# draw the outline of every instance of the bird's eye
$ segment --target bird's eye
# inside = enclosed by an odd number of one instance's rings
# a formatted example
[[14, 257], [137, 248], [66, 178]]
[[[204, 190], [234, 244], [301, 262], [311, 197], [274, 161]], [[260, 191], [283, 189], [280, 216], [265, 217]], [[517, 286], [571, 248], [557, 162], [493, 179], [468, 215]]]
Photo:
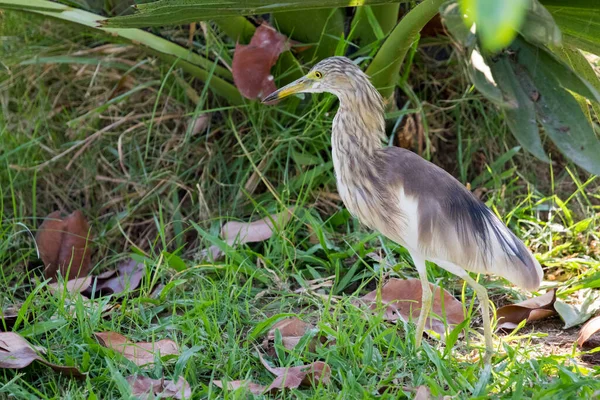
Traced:
[[323, 75], [322, 74], [320, 71], [315, 71], [314, 75], [317, 79], [321, 79]]

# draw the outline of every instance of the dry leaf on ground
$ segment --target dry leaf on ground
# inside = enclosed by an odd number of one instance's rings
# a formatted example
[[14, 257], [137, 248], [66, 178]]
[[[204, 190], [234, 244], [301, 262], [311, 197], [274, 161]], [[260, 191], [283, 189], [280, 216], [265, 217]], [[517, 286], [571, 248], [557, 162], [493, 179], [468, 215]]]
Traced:
[[39, 355], [33, 347], [26, 340], [16, 333], [12, 332], [0, 332], [0, 368], [7, 368], [20, 369], [29, 365], [36, 360], [48, 366], [58, 372], [77, 378], [82, 378], [86, 375], [82, 373], [75, 367], [57, 365], [49, 362]]
[[[236, 380], [234, 381], [228, 381], [227, 386], [230, 391], [233, 391], [243, 387], [250, 391], [250, 393], [257, 395], [261, 394], [265, 391], [266, 387], [263, 385], [258, 384], [245, 380]], [[216, 380], [212, 383], [220, 388], [224, 388], [224, 381]]]
[[125, 378], [131, 387], [132, 395], [142, 400], [149, 399], [159, 398], [174, 399], [178, 399], [182, 400], [191, 398], [192, 394], [191, 388], [188, 382], [181, 377], [175, 382], [171, 380], [159, 379], [152, 379], [148, 377], [135, 375]]
[[430, 400], [431, 398], [431, 392], [429, 388], [426, 386], [422, 385], [418, 387], [417, 388], [416, 393], [414, 399], [415, 400]]
[[[268, 371], [275, 375], [273, 382], [268, 387], [258, 384], [243, 380], [227, 382], [228, 390], [235, 390], [241, 387], [247, 387], [250, 392], [254, 394], [258, 394], [285, 389], [294, 389], [300, 386], [306, 386], [317, 385], [321, 383], [324, 385], [328, 384], [330, 380], [331, 370], [329, 366], [324, 362], [318, 361], [311, 364], [293, 367], [271, 367], [264, 359], [260, 353], [259, 355], [260, 361]], [[216, 386], [223, 388], [224, 384], [223, 381], [212, 381]]]
[[285, 226], [292, 216], [292, 208], [284, 211], [249, 223], [245, 222], [230, 221], [223, 225], [221, 232], [221, 237], [230, 245], [236, 243], [240, 244], [263, 241], [269, 239], [273, 234], [275, 230], [281, 230]]
[[190, 123], [191, 123], [192, 127], [191, 128], [191, 133], [192, 135], [196, 135], [205, 131], [208, 126], [211, 119], [211, 114], [209, 113], [204, 113], [199, 115], [195, 118], [191, 119]]
[[[230, 221], [224, 224], [221, 229], [221, 237], [228, 245], [233, 246], [246, 243], [258, 242], [267, 240], [273, 235], [274, 231], [283, 229], [292, 216], [293, 208], [281, 212], [252, 222], [246, 222]], [[213, 245], [208, 248], [200, 252], [199, 257], [201, 259], [217, 260], [225, 253], [217, 246]]]
[[232, 70], [235, 85], [243, 96], [249, 99], [263, 98], [277, 89], [270, 71], [272, 67], [276, 62], [280, 54], [290, 48], [287, 37], [278, 32], [273, 28], [265, 24], [261, 24], [256, 30], [249, 44], [245, 45], [236, 44], [232, 64]]
[[296, 317], [289, 317], [281, 320], [274, 324], [269, 331], [262, 344], [263, 348], [267, 351], [268, 354], [273, 355], [274, 351], [273, 344], [275, 337], [275, 332], [278, 330], [281, 334], [283, 346], [287, 349], [293, 349], [298, 344], [300, 340], [309, 329], [314, 327], [310, 324], [302, 321]]
[[90, 276], [83, 277], [74, 279], [64, 282], [60, 282], [52, 283], [48, 285], [48, 290], [53, 294], [62, 294], [64, 290], [71, 294], [81, 293], [85, 291], [89, 288], [92, 281], [92, 277]]
[[117, 333], [108, 331], [109, 332], [100, 332], [94, 333], [96, 337], [102, 346], [109, 348], [119, 353], [139, 366], [150, 364], [154, 363], [155, 355], [162, 357], [169, 355], [179, 355], [179, 350], [177, 345], [173, 340], [165, 339], [154, 342], [132, 342], [122, 335]]
[[[422, 285], [419, 279], [399, 279], [391, 278], [381, 289], [381, 303], [386, 307], [384, 316], [387, 321], [394, 321], [400, 318], [407, 321], [411, 318], [414, 322], [418, 319], [421, 308]], [[444, 338], [445, 332], [444, 321], [438, 318], [445, 316], [446, 322], [450, 329], [464, 321], [464, 315], [461, 302], [456, 299], [448, 292], [430, 283], [430, 286], [434, 297], [431, 311], [425, 325], [426, 330], [432, 330], [440, 335]], [[375, 311], [378, 307], [378, 291], [376, 290], [367, 294], [359, 299], [360, 303], [368, 304], [371, 309]], [[443, 291], [443, 303], [441, 294]], [[442, 304], [444, 309], [442, 312]]]
[[273, 382], [265, 389], [268, 391], [284, 389], [293, 389], [299, 387], [300, 385], [309, 386], [313, 384], [317, 385], [321, 383], [325, 385], [329, 383], [330, 379], [331, 371], [330, 367], [324, 362], [318, 361], [311, 364], [293, 367], [271, 367], [259, 353], [259, 358], [266, 369], [276, 376]]
[[145, 265], [132, 259], [128, 259], [119, 264], [116, 269], [104, 272], [95, 277], [94, 280], [87, 290], [82, 293], [88, 297], [95, 297], [115, 294], [119, 294], [137, 289], [142, 279], [146, 273], [146, 269]]
[[45, 266], [44, 276], [54, 282], [59, 274], [68, 280], [88, 276], [91, 266], [90, 229], [87, 221], [81, 211], [76, 211], [64, 218], [59, 211], [49, 214], [40, 227], [36, 235], [36, 241], [41, 258]]
[[497, 311], [497, 320], [498, 322], [497, 329], [515, 329], [524, 319], [529, 322], [538, 320], [557, 314], [553, 306], [556, 300], [556, 294], [554, 288], [543, 295], [526, 300], [522, 302], [501, 307]]
[[14, 325], [18, 317], [19, 311], [22, 305], [12, 305], [3, 310], [0, 311], [0, 331], [10, 331]]
[[591, 346], [588, 342], [592, 336], [600, 330], [600, 316], [596, 316], [590, 320], [582, 327], [578, 336], [577, 343], [579, 347], [598, 347], [598, 341], [595, 341]]

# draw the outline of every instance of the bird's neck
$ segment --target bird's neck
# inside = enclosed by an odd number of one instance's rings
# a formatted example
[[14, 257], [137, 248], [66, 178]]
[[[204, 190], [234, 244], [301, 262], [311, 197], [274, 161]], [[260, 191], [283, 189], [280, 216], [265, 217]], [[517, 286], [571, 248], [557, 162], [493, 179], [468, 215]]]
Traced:
[[332, 145], [336, 153], [343, 158], [347, 157], [372, 158], [377, 150], [383, 147], [382, 141], [385, 137], [384, 107], [382, 99], [378, 92], [370, 85], [364, 90], [360, 89], [353, 93], [342, 93], [338, 94], [340, 105], [333, 123], [332, 134]]
[[340, 106], [333, 123], [332, 136], [332, 156], [336, 178], [338, 192], [345, 205], [352, 215], [357, 216], [365, 226], [373, 227], [377, 226], [376, 222], [377, 212], [372, 212], [384, 208], [379, 202], [381, 191], [379, 185], [381, 172], [382, 142], [385, 136], [383, 106], [381, 98], [374, 88], [369, 87], [367, 92], [357, 89], [356, 94], [338, 95]]

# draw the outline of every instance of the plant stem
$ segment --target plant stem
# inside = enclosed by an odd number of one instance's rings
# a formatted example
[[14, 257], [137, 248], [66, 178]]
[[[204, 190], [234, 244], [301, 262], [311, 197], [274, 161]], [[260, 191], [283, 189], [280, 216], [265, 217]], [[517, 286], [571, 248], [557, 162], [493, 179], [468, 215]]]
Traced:
[[366, 72], [371, 78], [373, 83], [378, 89], [384, 98], [389, 98], [393, 93], [401, 65], [409, 49], [421, 30], [438, 12], [440, 6], [445, 0], [424, 0], [407, 14], [396, 26], [390, 35], [385, 41], [369, 66]]

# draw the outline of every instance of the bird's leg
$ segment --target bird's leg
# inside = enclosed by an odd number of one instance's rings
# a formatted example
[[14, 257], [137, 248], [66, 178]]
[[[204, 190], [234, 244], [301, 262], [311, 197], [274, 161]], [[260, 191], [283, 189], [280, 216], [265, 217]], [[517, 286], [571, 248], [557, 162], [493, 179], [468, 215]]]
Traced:
[[431, 308], [433, 297], [427, 277], [425, 260], [411, 255], [416, 268], [419, 274], [422, 286], [422, 297], [420, 313], [416, 328], [415, 347], [419, 348], [421, 344], [426, 321]]
[[489, 300], [486, 289], [472, 278], [465, 271], [461, 277], [463, 279], [471, 286], [477, 295], [480, 303], [483, 321], [486, 352], [484, 358], [484, 364], [489, 365], [494, 351], [490, 317], [490, 309]]

